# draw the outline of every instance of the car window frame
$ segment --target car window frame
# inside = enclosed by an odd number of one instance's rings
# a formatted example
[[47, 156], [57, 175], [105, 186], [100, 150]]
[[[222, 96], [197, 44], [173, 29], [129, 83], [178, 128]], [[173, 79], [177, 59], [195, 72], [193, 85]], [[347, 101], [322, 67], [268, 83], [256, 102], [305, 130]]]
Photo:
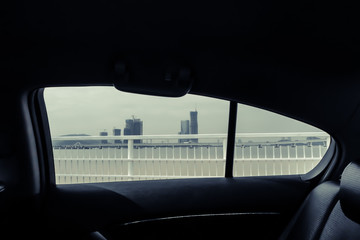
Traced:
[[[45, 87], [34, 90], [31, 96], [31, 100], [29, 105], [33, 118], [33, 126], [36, 130], [37, 140], [41, 154], [40, 162], [42, 162], [41, 170], [42, 185], [46, 187], [49, 186], [57, 186], [56, 177], [52, 147], [49, 122], [45, 102], [44, 95]], [[237, 107], [240, 102], [230, 100], [226, 100], [229, 102], [229, 116], [228, 121], [227, 142], [225, 166], [225, 175], [218, 178], [244, 178], [242, 177], [234, 177], [234, 162], [235, 140], [237, 116]], [[338, 157], [339, 153], [337, 144], [333, 137], [330, 134], [330, 145], [326, 153], [318, 164], [310, 171], [304, 174], [298, 174], [303, 181], [311, 181], [322, 178], [322, 182], [326, 179], [325, 175], [333, 169], [334, 163]], [[63, 86], [47, 86], [50, 87], [65, 87]], [[282, 175], [273, 175], [277, 177]], [[89, 87], [93, 85], [85, 85]], [[74, 88], [78, 86], [70, 86]], [[261, 109], [263, 108], [257, 107], [255, 107]]]

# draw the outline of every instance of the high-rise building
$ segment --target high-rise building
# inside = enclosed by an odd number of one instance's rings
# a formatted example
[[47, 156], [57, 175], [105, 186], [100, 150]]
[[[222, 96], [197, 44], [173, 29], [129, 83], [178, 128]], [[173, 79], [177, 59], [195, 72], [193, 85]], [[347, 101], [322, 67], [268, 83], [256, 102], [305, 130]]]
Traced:
[[[100, 136], [108, 136], [108, 133], [105, 131], [101, 132], [100, 131]], [[101, 140], [101, 144], [107, 144], [108, 142], [108, 140]]]
[[190, 111], [190, 133], [193, 134], [198, 134], [198, 112], [196, 111]]
[[124, 135], [134, 135], [132, 134], [133, 124], [133, 119], [129, 119], [125, 120], [125, 122]]
[[[190, 120], [182, 120], [181, 123], [181, 129], [179, 133], [180, 134], [198, 134], [198, 113], [195, 109], [195, 111], [190, 111]], [[198, 142], [198, 139], [179, 139], [179, 143], [190, 142], [188, 141], [196, 143]]]
[[[126, 125], [125, 126], [124, 131], [124, 135], [143, 135], [143, 121], [139, 120], [141, 119], [136, 119], [134, 117], [133, 119], [129, 119], [125, 120]], [[135, 140], [134, 143], [140, 143], [143, 141], [139, 140]], [[126, 139], [124, 142], [127, 143]]]
[[134, 119], [133, 126], [133, 135], [143, 135], [143, 122], [139, 119]]
[[[198, 134], [198, 112], [196, 111], [190, 111], [190, 134]], [[198, 139], [191, 139], [192, 142], [198, 142]]]
[[[181, 129], [179, 133], [179, 134], [183, 135], [184, 134], [189, 134], [190, 132], [190, 121], [188, 120], [181, 120]], [[188, 141], [190, 140], [188, 139], [179, 139], [179, 143], [189, 142]]]
[[[113, 131], [113, 136], [121, 136], [121, 129], [114, 128]], [[122, 142], [121, 140], [114, 140], [114, 144], [118, 144]]]
[[189, 120], [182, 120], [181, 123], [181, 130], [180, 134], [189, 134], [190, 132], [190, 124]]

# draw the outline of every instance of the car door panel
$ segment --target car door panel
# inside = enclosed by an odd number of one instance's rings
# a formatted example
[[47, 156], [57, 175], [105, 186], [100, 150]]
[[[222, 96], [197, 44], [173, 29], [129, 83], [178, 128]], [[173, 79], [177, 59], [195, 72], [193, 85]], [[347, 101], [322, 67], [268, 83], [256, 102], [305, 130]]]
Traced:
[[[59, 185], [53, 189], [49, 201], [50, 219], [56, 219], [57, 225], [63, 228], [73, 227], [93, 231], [101, 231], [111, 238], [128, 235], [139, 236], [144, 234], [151, 239], [151, 236], [162, 239], [161, 231], [182, 232], [172, 237], [187, 236], [192, 236], [191, 232], [203, 236], [212, 236], [226, 234], [236, 234], [232, 231], [241, 231], [244, 236], [248, 235], [272, 239], [280, 232], [291, 215], [298, 207], [310, 189], [310, 184], [301, 180], [300, 176], [278, 176], [272, 177], [217, 178], [121, 182]], [[251, 231], [256, 226], [267, 231]], [[170, 237], [165, 234], [163, 238]]]

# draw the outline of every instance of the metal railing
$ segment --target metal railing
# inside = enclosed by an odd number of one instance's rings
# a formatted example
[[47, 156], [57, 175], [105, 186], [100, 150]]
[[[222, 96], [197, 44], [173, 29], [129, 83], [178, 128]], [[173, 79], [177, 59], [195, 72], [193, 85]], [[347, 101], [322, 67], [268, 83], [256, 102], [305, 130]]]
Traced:
[[[116, 181], [181, 178], [212, 177], [224, 177], [227, 139], [227, 134], [197, 134], [195, 135], [160, 135], [128, 136], [78, 136], [53, 138], [53, 149], [55, 165], [56, 179], [58, 184], [69, 183]], [[317, 133], [259, 133], [237, 134], [236, 139], [234, 159], [234, 176], [282, 175], [287, 174], [300, 174], [308, 172], [321, 160], [329, 145], [330, 139], [328, 134], [315, 132]], [[65, 144], [69, 141], [73, 144]]]

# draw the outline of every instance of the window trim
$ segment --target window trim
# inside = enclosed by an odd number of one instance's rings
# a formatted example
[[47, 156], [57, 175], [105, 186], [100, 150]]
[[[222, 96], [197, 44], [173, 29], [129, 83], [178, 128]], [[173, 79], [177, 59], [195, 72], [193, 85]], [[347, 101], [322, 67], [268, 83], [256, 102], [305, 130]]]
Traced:
[[330, 144], [325, 154], [318, 164], [311, 170], [305, 174], [301, 174], [300, 176], [303, 181], [310, 181], [318, 178], [321, 177], [320, 183], [326, 180], [327, 180], [327, 173], [332, 170], [331, 166], [334, 165], [331, 163], [335, 163], [339, 155], [338, 147], [335, 140], [330, 136]]
[[33, 126], [35, 134], [37, 148], [39, 158], [39, 162], [41, 178], [41, 183], [42, 189], [47, 190], [56, 185], [54, 161], [50, 131], [50, 129], [44, 96], [44, 92], [45, 88], [39, 88], [31, 93], [29, 103], [29, 107], [32, 117]]
[[238, 103], [234, 101], [230, 101], [229, 118], [228, 127], [227, 142], [226, 153], [225, 174], [225, 178], [232, 178], [233, 176], [234, 157], [235, 147], [236, 128], [237, 118], [237, 111]]

